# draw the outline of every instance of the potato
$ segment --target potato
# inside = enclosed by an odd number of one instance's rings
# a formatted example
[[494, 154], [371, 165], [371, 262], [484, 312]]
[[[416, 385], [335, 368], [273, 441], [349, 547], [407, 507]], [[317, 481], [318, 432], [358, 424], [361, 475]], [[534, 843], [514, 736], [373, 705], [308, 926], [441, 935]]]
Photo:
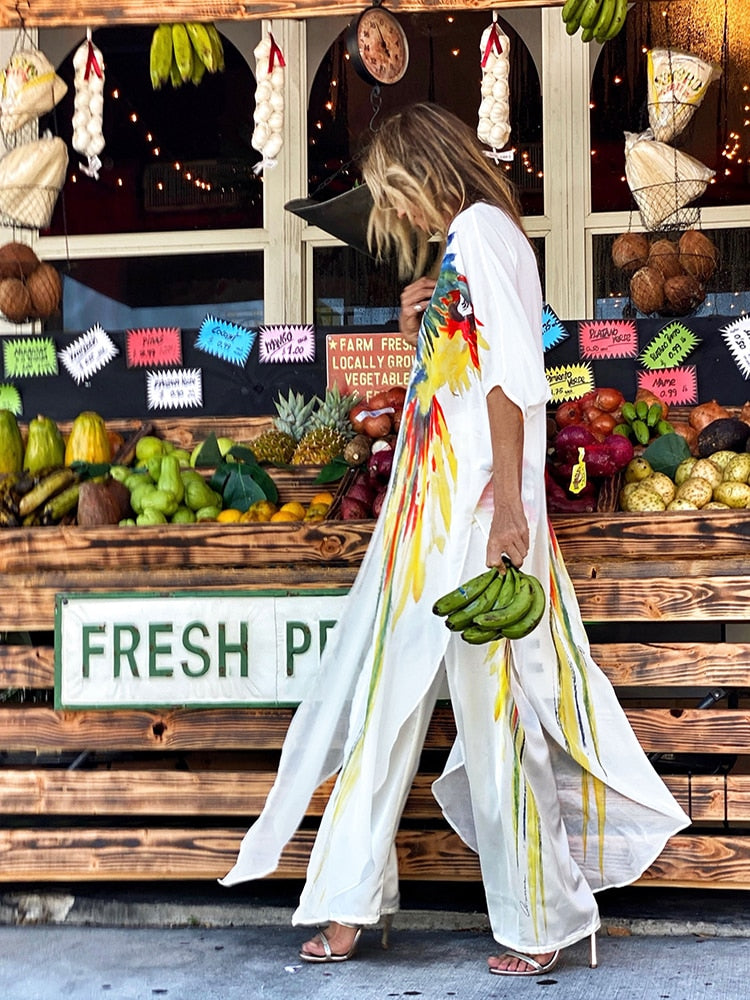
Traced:
[[697, 457], [689, 457], [684, 460], [678, 465], [674, 475], [674, 480], [676, 485], [679, 486], [687, 479], [688, 479], [697, 460]]
[[628, 497], [628, 511], [633, 512], [643, 512], [662, 511], [666, 509], [666, 505], [662, 497], [642, 483], [639, 483], [637, 487]]
[[744, 508], [750, 504], [750, 485], [740, 482], [726, 481], [719, 484], [714, 491], [713, 500], [726, 504], [733, 509]]
[[738, 453], [736, 451], [726, 450], [719, 451], [715, 451], [707, 457], [723, 471], [724, 471], [731, 460], [736, 457]]
[[724, 468], [723, 473], [724, 481], [747, 483], [750, 478], [750, 454], [746, 453], [734, 454], [733, 457]]
[[667, 511], [682, 510], [696, 510], [700, 509], [694, 504], [684, 499], [674, 499], [668, 504], [666, 509]]
[[642, 485], [646, 486], [661, 496], [667, 506], [675, 497], [676, 487], [673, 481], [664, 473], [656, 471], [641, 481]]
[[695, 504], [696, 508], [701, 508], [713, 499], [713, 488], [711, 483], [706, 480], [696, 476], [691, 476], [676, 488], [676, 499], [686, 500], [690, 503]]
[[722, 470], [711, 459], [705, 458], [697, 460], [691, 471], [690, 478], [699, 477], [709, 482], [714, 489], [723, 479]]

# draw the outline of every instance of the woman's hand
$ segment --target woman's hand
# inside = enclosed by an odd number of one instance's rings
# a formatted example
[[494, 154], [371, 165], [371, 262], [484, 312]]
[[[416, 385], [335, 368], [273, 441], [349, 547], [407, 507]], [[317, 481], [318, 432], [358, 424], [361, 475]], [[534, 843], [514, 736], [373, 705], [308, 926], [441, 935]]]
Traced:
[[399, 330], [403, 338], [412, 346], [416, 346], [422, 316], [432, 296], [436, 283], [434, 279], [427, 277], [421, 277], [404, 288], [400, 298]]

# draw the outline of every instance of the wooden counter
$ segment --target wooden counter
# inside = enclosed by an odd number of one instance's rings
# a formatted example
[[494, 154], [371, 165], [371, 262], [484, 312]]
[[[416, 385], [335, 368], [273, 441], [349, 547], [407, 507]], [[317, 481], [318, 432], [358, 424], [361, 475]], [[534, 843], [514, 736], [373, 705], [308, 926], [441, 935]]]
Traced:
[[[0, 809], [0, 882], [95, 880], [215, 879], [231, 867], [243, 832], [260, 809], [270, 786], [292, 709], [235, 708], [56, 712], [53, 706], [54, 668], [51, 632], [56, 593], [192, 589], [259, 590], [270, 587], [339, 587], [351, 584], [371, 534], [372, 522], [332, 522], [313, 524], [209, 524], [125, 529], [68, 527], [3, 530], [0, 539], [0, 598], [6, 643], [0, 646]], [[723, 888], [750, 887], [750, 756], [750, 710], [744, 691], [750, 687], [750, 644], [741, 625], [750, 619], [750, 574], [747, 561], [750, 511], [559, 515], [552, 519], [591, 635], [594, 655], [613, 683], [644, 750], [650, 753], [715, 755], [717, 774], [669, 774], [664, 779], [693, 819], [691, 829], [672, 839], [643, 882]], [[439, 706], [427, 738], [429, 767], [417, 775], [398, 840], [403, 879], [478, 880], [477, 859], [445, 824], [429, 792], [454, 737], [450, 707]], [[276, 877], [301, 877], [314, 832], [307, 828], [290, 844]], [[709, 709], [696, 707], [707, 691], [720, 687], [730, 693]], [[308, 815], [319, 816], [328, 794], [325, 787], [316, 794]]]

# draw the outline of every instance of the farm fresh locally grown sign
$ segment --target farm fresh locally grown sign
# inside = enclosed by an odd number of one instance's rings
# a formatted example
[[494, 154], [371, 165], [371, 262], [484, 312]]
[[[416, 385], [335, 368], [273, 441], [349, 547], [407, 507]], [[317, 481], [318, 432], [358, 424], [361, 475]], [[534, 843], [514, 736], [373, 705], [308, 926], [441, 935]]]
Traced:
[[57, 594], [55, 614], [55, 707], [61, 709], [186, 706], [292, 705], [299, 703], [319, 665], [320, 656], [339, 617], [346, 592], [338, 590], [323, 592], [210, 592], [86, 594]]

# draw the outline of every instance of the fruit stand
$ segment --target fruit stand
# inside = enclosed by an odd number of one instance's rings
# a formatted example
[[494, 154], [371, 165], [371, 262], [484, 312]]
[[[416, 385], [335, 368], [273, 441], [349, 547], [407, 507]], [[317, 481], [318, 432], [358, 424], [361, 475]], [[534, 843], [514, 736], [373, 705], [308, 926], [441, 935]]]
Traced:
[[[237, 591], [346, 588], [351, 584], [371, 534], [374, 521], [325, 519], [316, 523], [155, 525], [132, 528], [69, 525], [4, 529], [0, 558], [0, 592], [6, 641], [0, 648], [0, 731], [4, 732], [0, 793], [6, 819], [0, 837], [3, 882], [92, 880], [214, 879], [229, 869], [244, 831], [266, 796], [293, 707], [223, 707], [66, 711], [53, 708], [54, 654], [50, 637], [58, 592]], [[694, 822], [689, 830], [672, 839], [643, 882], [737, 888], [750, 879], [750, 852], [745, 831], [750, 814], [750, 776], [743, 756], [750, 741], [750, 719], [739, 692], [750, 684], [750, 643], [730, 639], [731, 624], [746, 621], [750, 587], [744, 554], [750, 530], [745, 510], [671, 511], [666, 524], [653, 514], [612, 512], [553, 516], [553, 522], [591, 632], [594, 654], [613, 683], [645, 750], [675, 764], [664, 778]], [[398, 839], [402, 876], [406, 879], [478, 880], [477, 862], [441, 818], [429, 790], [453, 739], [452, 710], [442, 702], [436, 709], [427, 740], [429, 765], [417, 774]], [[285, 853], [278, 877], [300, 877], [328, 789], [323, 786], [310, 804], [309, 819]], [[214, 420], [155, 421], [154, 431], [189, 448], [217, 426]], [[279, 496], [309, 497], [318, 488], [309, 469], [281, 474]], [[222, 419], [220, 432], [240, 439], [257, 437], [267, 420]], [[697, 707], [707, 690], [719, 695], [712, 707]], [[700, 766], [680, 763], [685, 754], [700, 754]], [[133, 432], [136, 423], [122, 422], [122, 433]]]

